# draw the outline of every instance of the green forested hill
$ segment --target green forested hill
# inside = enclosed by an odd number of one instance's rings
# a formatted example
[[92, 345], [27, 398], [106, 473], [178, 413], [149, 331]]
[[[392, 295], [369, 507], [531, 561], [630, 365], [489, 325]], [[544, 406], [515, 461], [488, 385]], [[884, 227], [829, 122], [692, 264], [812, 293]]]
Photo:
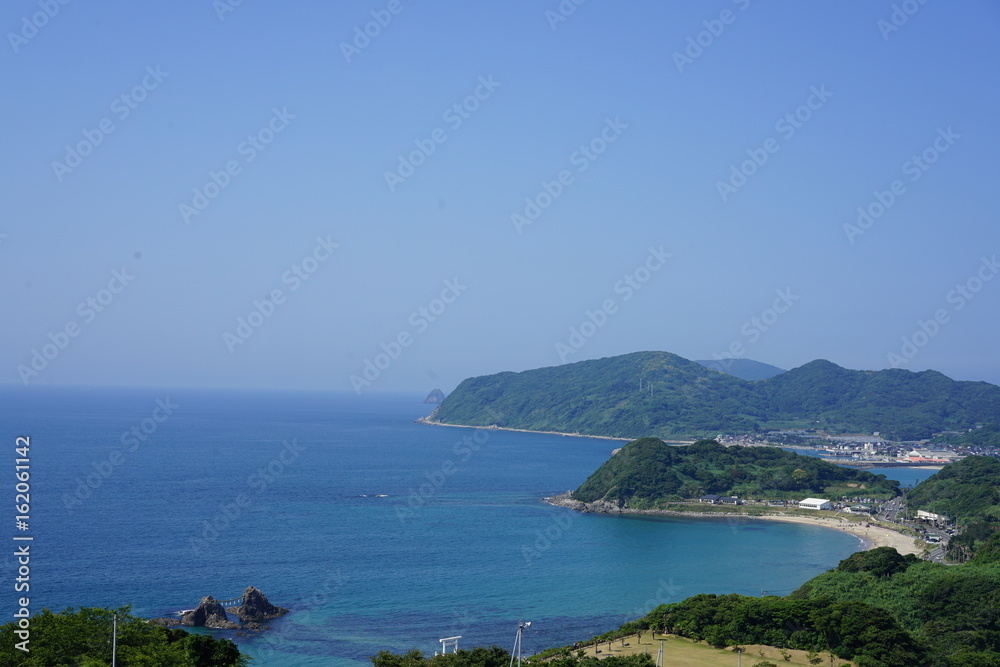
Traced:
[[907, 503], [911, 508], [924, 510], [946, 515], [965, 523], [978, 520], [1000, 521], [1000, 459], [981, 456], [970, 456], [947, 466], [919, 484], [907, 494]]
[[842, 467], [818, 459], [771, 447], [725, 447], [712, 440], [703, 440], [689, 446], [669, 446], [657, 438], [643, 438], [627, 444], [596, 471], [573, 494], [573, 498], [584, 503], [602, 499], [640, 509], [655, 508], [669, 502], [706, 494], [733, 495], [743, 498], [775, 498], [812, 496], [837, 497], [846, 494], [892, 497], [898, 493], [898, 483], [866, 471]]
[[668, 437], [688, 434], [693, 432], [754, 431], [762, 414], [753, 414], [756, 404], [750, 382], [706, 368], [694, 362], [669, 353], [652, 352], [586, 361], [518, 373], [508, 372], [465, 380], [448, 396], [435, 413], [435, 418], [443, 422], [473, 425], [492, 425], [537, 430], [551, 430], [595, 435], [634, 436], [650, 434]]
[[748, 433], [782, 427], [816, 427], [838, 432], [880, 432], [885, 438], [918, 439], [946, 430], [962, 430], [995, 420], [1000, 411], [1000, 387], [983, 382], [956, 382], [935, 371], [911, 372], [906, 370], [858, 371], [845, 369], [825, 360], [814, 361], [771, 378], [752, 382], [706, 368], [697, 363], [666, 352], [642, 352], [515, 373], [509, 372], [466, 379], [445, 400], [432, 417], [440, 422], [625, 437], [691, 438], [726, 433]]
[[915, 510], [920, 509], [945, 515], [959, 524], [962, 532], [948, 541], [947, 553], [949, 558], [957, 561], [978, 560], [984, 550], [996, 549], [997, 536], [1000, 529], [1000, 459], [981, 456], [970, 456], [952, 463], [919, 484], [907, 494], [906, 500], [909, 507]]
[[912, 372], [904, 369], [890, 369], [878, 371], [858, 371], [844, 369], [828, 361], [817, 360], [755, 385], [764, 398], [769, 419], [776, 420], [811, 418], [823, 423], [843, 426], [852, 425], [862, 432], [880, 431], [883, 435], [892, 434], [901, 439], [915, 439], [929, 437], [934, 433], [955, 428], [971, 428], [977, 424], [993, 420], [1000, 409], [1000, 387], [983, 382], [959, 382], [935, 371]]
[[951, 435], [943, 439], [944, 442], [956, 445], [964, 445], [976, 447], [1000, 447], [1000, 424], [996, 423], [985, 424], [981, 427], [961, 434]]

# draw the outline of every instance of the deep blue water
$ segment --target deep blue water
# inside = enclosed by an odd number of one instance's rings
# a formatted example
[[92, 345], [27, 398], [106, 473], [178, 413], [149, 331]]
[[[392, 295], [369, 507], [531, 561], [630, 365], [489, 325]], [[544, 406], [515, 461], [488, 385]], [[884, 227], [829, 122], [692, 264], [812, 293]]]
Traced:
[[[418, 396], [357, 397], [331, 394], [31, 388], [0, 389], [2, 430], [12, 463], [15, 436], [31, 435], [33, 556], [30, 593], [32, 609], [131, 605], [137, 616], [162, 616], [195, 606], [201, 597], [234, 598], [249, 584], [262, 589], [272, 602], [292, 609], [259, 638], [247, 639], [225, 632], [262, 666], [363, 665], [380, 649], [435, 651], [440, 638], [462, 634], [461, 647], [495, 643], [510, 649], [519, 619], [533, 621], [523, 645], [528, 652], [587, 638], [646, 612], [655, 605], [700, 593], [785, 594], [856, 550], [859, 540], [843, 532], [796, 524], [582, 515], [541, 503], [542, 496], [577, 487], [621, 444], [603, 440], [419, 425], [412, 420], [429, 412]], [[14, 579], [13, 549], [2, 550], [0, 575]], [[10, 619], [16, 598], [6, 585], [0, 613]], [[135, 426], [145, 440], [121, 437]], [[154, 409], [166, 399], [171, 415]]]

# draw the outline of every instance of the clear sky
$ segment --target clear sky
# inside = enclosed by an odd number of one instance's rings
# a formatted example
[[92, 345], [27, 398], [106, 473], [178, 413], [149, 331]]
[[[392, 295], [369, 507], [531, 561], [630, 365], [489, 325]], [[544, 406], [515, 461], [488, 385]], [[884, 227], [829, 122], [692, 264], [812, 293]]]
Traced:
[[464, 377], [658, 349], [697, 359], [732, 353], [789, 369], [820, 357], [854, 369], [934, 368], [956, 379], [1000, 382], [997, 328], [1000, 310], [998, 203], [1000, 6], [990, 1], [694, 2], [525, 1], [470, 3], [399, 0], [271, 3], [229, 0], [160, 3], [11, 0], [0, 11], [4, 89], [0, 268], [6, 321], [0, 332], [3, 383], [290, 388], [373, 391], [453, 389]]

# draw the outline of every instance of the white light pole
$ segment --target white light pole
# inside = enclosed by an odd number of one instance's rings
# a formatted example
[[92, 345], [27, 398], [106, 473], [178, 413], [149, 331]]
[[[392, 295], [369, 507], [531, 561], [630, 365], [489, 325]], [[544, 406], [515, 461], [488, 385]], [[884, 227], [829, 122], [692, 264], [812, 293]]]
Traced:
[[112, 663], [112, 667], [116, 667], [116, 646], [117, 624], [117, 614], [115, 614], [113, 618], [113, 648]]
[[521, 667], [521, 650], [523, 630], [531, 625], [531, 622], [519, 621], [518, 628], [513, 649], [512, 648], [510, 667], [513, 667], [515, 653], [517, 657], [518, 667]]

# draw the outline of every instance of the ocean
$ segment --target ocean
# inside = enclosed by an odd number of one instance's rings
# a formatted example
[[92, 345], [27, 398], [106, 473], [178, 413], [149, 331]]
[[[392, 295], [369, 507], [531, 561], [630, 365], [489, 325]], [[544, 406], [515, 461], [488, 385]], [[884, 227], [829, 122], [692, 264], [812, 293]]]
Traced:
[[[229, 630], [211, 633], [234, 639], [258, 666], [368, 665], [377, 651], [439, 650], [439, 639], [461, 635], [459, 647], [494, 644], [511, 649], [519, 620], [532, 622], [522, 641], [528, 654], [602, 633], [659, 605], [699, 593], [786, 594], [859, 548], [859, 539], [843, 532], [805, 525], [752, 521], [583, 515], [543, 504], [542, 497], [578, 487], [622, 443], [606, 440], [415, 424], [433, 408], [415, 395], [364, 395], [284, 392], [9, 387], [0, 390], [2, 432], [8, 443], [8, 466], [13, 466], [15, 437], [31, 437], [31, 510], [29, 530], [7, 533], [32, 536], [30, 609], [130, 605], [133, 614], [145, 617], [170, 616], [197, 605], [201, 597], [235, 598], [250, 584], [290, 612], [257, 637], [242, 637]], [[17, 567], [9, 547], [0, 558], [0, 574], [12, 583]], [[11, 585], [0, 599], [0, 614], [11, 620], [17, 599]]]

